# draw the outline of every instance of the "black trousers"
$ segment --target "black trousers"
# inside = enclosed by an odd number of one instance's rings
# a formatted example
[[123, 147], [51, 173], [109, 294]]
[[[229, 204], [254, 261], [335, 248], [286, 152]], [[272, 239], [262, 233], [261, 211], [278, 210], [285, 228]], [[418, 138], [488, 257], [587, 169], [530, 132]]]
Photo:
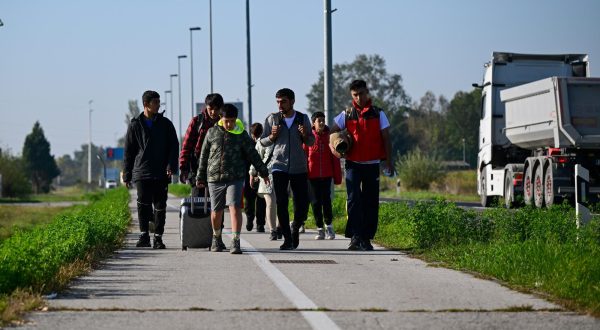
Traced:
[[160, 235], [164, 234], [164, 230], [166, 215], [166, 205], [168, 193], [168, 182], [165, 180], [144, 180], [136, 182], [137, 196], [137, 202], [139, 226], [141, 232], [149, 232], [149, 222], [154, 220], [155, 226], [155, 234]]
[[312, 197], [311, 204], [317, 228], [323, 228], [323, 222], [324, 220], [326, 225], [331, 225], [333, 217], [332, 211], [331, 190], [331, 186], [332, 178], [320, 178], [316, 179], [309, 179], [312, 193]]
[[247, 223], [252, 223], [256, 217], [256, 222], [257, 226], [264, 226], [266, 222], [266, 203], [264, 198], [258, 197], [257, 192], [257, 188], [251, 188], [249, 180], [249, 176], [247, 173], [245, 181], [243, 193], [244, 197], [244, 212], [247, 218]]
[[288, 190], [288, 184], [290, 187], [293, 195], [294, 211], [294, 217], [292, 225], [295, 231], [301, 227], [306, 220], [308, 212], [308, 186], [307, 173], [297, 174], [290, 174], [280, 171], [273, 171], [273, 183], [275, 191], [277, 206], [277, 215], [282, 231], [283, 236], [287, 240], [291, 240], [290, 222], [290, 218], [288, 210], [289, 199]]
[[345, 164], [346, 174], [347, 202], [347, 206], [348, 220], [345, 232], [345, 236], [349, 238], [354, 236], [358, 236], [362, 239], [373, 239], [377, 230], [378, 222], [379, 194], [379, 174], [380, 168], [379, 164], [361, 164], [346, 160]]

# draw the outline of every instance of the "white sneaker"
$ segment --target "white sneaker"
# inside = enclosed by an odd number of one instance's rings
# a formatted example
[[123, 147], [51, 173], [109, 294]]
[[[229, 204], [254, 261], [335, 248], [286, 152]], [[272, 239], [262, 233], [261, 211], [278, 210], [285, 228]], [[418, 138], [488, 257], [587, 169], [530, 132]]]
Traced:
[[324, 240], [325, 238], [325, 231], [321, 228], [318, 229], [318, 233], [315, 237], [315, 240]]
[[305, 233], [305, 228], [303, 224], [299, 229], [299, 233]]
[[336, 239], [335, 238], [335, 233], [332, 226], [327, 226], [327, 234], [326, 238], [330, 240]]

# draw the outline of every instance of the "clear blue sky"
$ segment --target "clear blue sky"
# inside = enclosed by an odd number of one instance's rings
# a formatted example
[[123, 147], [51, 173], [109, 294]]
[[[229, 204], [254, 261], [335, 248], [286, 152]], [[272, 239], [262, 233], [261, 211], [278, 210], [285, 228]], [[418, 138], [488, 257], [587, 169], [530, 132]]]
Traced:
[[[88, 140], [88, 101], [93, 100], [93, 141], [96, 145], [113, 146], [126, 129], [124, 121], [128, 100], [140, 100], [143, 90], [152, 89], [162, 93], [170, 88], [170, 74], [177, 73], [177, 55], [190, 53], [189, 27], [199, 26], [203, 29], [194, 33], [194, 101], [201, 102], [209, 91], [209, 45], [208, 0], [112, 0], [94, 1], [64, 0], [1, 0], [0, 17], [4, 24], [0, 29], [0, 146], [20, 155], [24, 140], [36, 120], [40, 121], [55, 157], [72, 153]], [[545, 53], [588, 53], [590, 57], [592, 75], [598, 76], [600, 63], [600, 0], [526, 0], [484, 1], [478, 0], [436, 1], [372, 0], [332, 0], [333, 16], [333, 63], [351, 62], [357, 54], [379, 54], [385, 58], [388, 72], [402, 74], [405, 89], [413, 100], [418, 100], [428, 90], [451, 99], [457, 91], [471, 91], [471, 83], [481, 81], [484, 62], [489, 60], [493, 51]], [[323, 68], [323, 0], [250, 0], [254, 121], [263, 121], [267, 114], [276, 110], [274, 94], [277, 89], [288, 86], [296, 92], [296, 109], [306, 111], [307, 100], [305, 96]], [[227, 101], [247, 101], [245, 0], [213, 0], [213, 32], [214, 90], [221, 93]], [[181, 61], [182, 124], [185, 130], [191, 115], [190, 58]], [[174, 79], [175, 126], [178, 126], [177, 80]]]

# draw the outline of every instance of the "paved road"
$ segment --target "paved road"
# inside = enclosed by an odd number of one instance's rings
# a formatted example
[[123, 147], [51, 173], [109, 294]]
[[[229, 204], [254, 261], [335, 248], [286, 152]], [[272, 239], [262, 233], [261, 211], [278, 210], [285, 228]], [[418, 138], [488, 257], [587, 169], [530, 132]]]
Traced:
[[[432, 266], [399, 252], [389, 251], [379, 247], [370, 252], [346, 251], [348, 240], [343, 238], [330, 241], [314, 241], [314, 232], [302, 233], [300, 248], [294, 251], [278, 251], [281, 241], [270, 242], [267, 234], [242, 232], [244, 255], [209, 252], [203, 249], [181, 250], [179, 246], [177, 198], [170, 198], [165, 237], [166, 250], [135, 248], [137, 221], [133, 211], [134, 221], [124, 247], [89, 275], [75, 280], [68, 290], [49, 301], [50, 311], [30, 313], [24, 329], [271, 329], [491, 329], [600, 329], [600, 320], [564, 311], [557, 306], [537, 297], [512, 291], [494, 282], [480, 279], [464, 273]], [[515, 307], [525, 311], [507, 312]], [[135, 202], [130, 206], [135, 212]]]

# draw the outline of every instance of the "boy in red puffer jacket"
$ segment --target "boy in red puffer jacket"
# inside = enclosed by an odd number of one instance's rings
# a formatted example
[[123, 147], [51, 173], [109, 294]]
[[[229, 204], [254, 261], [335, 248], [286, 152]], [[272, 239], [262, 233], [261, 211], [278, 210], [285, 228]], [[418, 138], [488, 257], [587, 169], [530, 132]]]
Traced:
[[[319, 240], [335, 238], [335, 233], [332, 226], [332, 219], [331, 182], [333, 177], [334, 184], [341, 184], [341, 168], [339, 159], [333, 155], [329, 147], [329, 137], [330, 133], [329, 128], [325, 123], [325, 116], [323, 112], [319, 111], [313, 114], [311, 118], [313, 133], [315, 137], [315, 143], [311, 146], [303, 146], [308, 158], [308, 176], [313, 197], [311, 203], [318, 231], [318, 233], [315, 239]], [[326, 228], [322, 225], [325, 221]]]

